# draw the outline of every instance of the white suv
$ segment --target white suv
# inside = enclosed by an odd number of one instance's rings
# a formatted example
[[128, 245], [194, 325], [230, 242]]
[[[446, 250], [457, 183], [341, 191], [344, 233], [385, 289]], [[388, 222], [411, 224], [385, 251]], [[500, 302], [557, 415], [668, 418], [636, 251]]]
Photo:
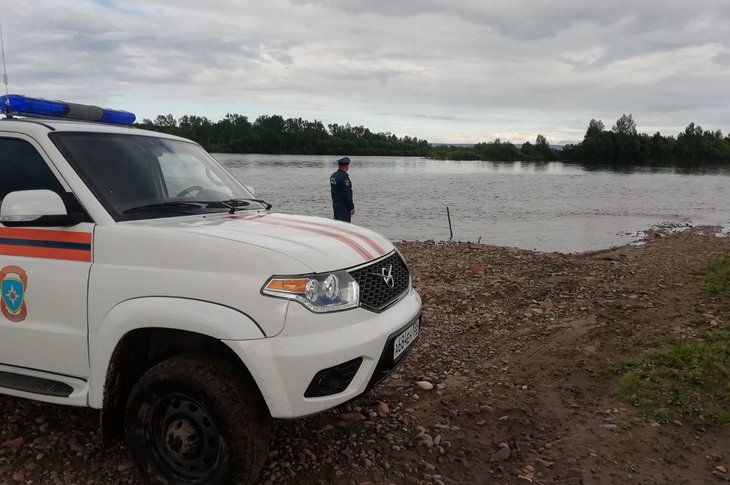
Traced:
[[328, 410], [365, 392], [397, 367], [419, 335], [421, 304], [402, 256], [387, 239], [371, 231], [339, 221], [272, 212], [268, 203], [257, 199], [196, 143], [178, 137], [132, 128], [133, 114], [87, 106], [10, 95], [0, 97], [7, 116], [0, 123], [0, 393], [43, 401], [100, 409], [103, 441], [110, 444], [124, 436], [143, 476], [154, 484], [252, 483], [268, 455], [270, 418], [294, 418]]

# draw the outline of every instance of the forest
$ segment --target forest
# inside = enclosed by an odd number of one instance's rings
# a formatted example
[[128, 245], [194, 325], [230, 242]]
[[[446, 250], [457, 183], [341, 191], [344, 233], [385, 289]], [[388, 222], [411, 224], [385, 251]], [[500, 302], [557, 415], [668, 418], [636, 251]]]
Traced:
[[177, 120], [171, 115], [159, 115], [154, 120], [146, 119], [135, 125], [141, 128], [173, 134], [197, 141], [210, 152], [228, 153], [304, 154], [370, 156], [414, 156], [454, 160], [523, 161], [544, 162], [558, 160], [588, 165], [637, 166], [686, 166], [716, 164], [730, 164], [730, 136], [723, 136], [721, 130], [706, 130], [692, 122], [676, 136], [665, 136], [657, 132], [652, 135], [638, 133], [636, 123], [631, 114], [622, 114], [609, 130], [601, 120], [591, 119], [582, 141], [560, 148], [551, 147], [544, 135], [538, 134], [534, 143], [528, 142], [518, 145], [498, 139], [467, 145], [430, 144], [427, 140], [406, 136], [399, 137], [389, 132], [374, 133], [366, 127], [336, 124], [325, 125], [320, 121], [310, 121], [299, 118], [284, 118], [278, 115], [261, 115], [252, 122], [245, 115], [228, 114], [216, 123], [204, 117], [186, 115]]
[[704, 130], [701, 126], [691, 123], [676, 136], [664, 136], [657, 132], [652, 135], [637, 132], [636, 123], [631, 115], [623, 114], [610, 129], [606, 131], [603, 121], [592, 119], [581, 143], [566, 146], [561, 155], [561, 159], [588, 164], [628, 165], [652, 165], [661, 166], [709, 164], [730, 164], [730, 136], [723, 137], [721, 130]]
[[171, 115], [159, 116], [153, 121], [145, 118], [138, 127], [172, 134], [191, 139], [199, 143], [210, 152], [227, 153], [305, 154], [334, 155], [339, 154], [360, 156], [367, 155], [398, 156], [427, 156], [430, 148], [428, 141], [407, 136], [399, 137], [391, 133], [374, 133], [362, 126], [331, 124], [326, 126], [320, 121], [309, 121], [298, 118], [285, 119], [278, 115], [264, 115], [257, 118], [252, 124], [246, 116], [235, 114], [227, 114], [222, 120], [215, 122], [201, 116], [182, 116], [178, 121]]

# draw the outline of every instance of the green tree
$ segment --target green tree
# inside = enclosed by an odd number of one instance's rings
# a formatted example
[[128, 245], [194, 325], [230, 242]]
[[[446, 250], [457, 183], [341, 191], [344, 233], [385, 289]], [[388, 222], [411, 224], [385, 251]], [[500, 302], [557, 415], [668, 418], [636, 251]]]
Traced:
[[605, 127], [601, 120], [591, 119], [589, 125], [583, 139], [599, 135], [604, 131]]
[[175, 119], [171, 113], [167, 115], [159, 115], [155, 118], [154, 125], [160, 128], [164, 129], [168, 128], [171, 129], [177, 127], [177, 123]]
[[284, 133], [285, 122], [282, 116], [278, 115], [262, 115], [255, 120], [253, 127], [260, 141], [260, 145], [255, 151], [273, 153], [286, 153], [286, 143]]
[[617, 123], [613, 125], [612, 130], [613, 132], [618, 134], [636, 136], [637, 132], [636, 124], [631, 115], [622, 114], [622, 116], [615, 122]]
[[535, 147], [535, 152], [537, 156], [541, 159], [546, 160], [553, 160], [556, 158], [554, 153], [547, 140], [541, 133], [536, 136]]

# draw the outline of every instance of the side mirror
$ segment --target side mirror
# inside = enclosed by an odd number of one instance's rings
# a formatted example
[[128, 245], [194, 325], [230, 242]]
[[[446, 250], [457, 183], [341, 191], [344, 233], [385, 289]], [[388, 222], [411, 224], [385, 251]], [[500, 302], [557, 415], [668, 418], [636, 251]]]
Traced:
[[0, 205], [0, 223], [9, 226], [32, 226], [43, 227], [66, 226], [74, 225], [83, 220], [82, 216], [76, 214], [68, 215], [64, 202], [58, 194], [52, 191], [43, 189], [44, 190], [28, 190], [11, 192], [7, 194]]
[[251, 193], [251, 195], [255, 197], [255, 190], [253, 187], [253, 186], [248, 185], [244, 185], [244, 188]]

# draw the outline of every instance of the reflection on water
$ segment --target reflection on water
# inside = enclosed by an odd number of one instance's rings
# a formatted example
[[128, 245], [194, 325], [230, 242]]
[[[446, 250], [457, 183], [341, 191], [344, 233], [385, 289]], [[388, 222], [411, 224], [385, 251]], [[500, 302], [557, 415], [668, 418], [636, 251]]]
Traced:
[[[605, 248], [630, 242], [637, 233], [651, 226], [664, 223], [730, 225], [730, 168], [679, 169], [634, 167], [618, 170], [607, 167], [587, 168], [559, 162], [539, 163], [515, 162], [447, 161], [408, 157], [352, 157], [350, 169], [357, 211], [352, 222], [373, 229], [395, 240], [449, 240], [446, 206], [450, 210], [455, 240], [472, 241], [546, 251], [570, 252]], [[331, 217], [329, 175], [336, 170], [335, 156], [295, 156], [215, 154], [217, 158], [242, 182], [255, 188], [257, 196], [273, 204], [275, 210]]]

